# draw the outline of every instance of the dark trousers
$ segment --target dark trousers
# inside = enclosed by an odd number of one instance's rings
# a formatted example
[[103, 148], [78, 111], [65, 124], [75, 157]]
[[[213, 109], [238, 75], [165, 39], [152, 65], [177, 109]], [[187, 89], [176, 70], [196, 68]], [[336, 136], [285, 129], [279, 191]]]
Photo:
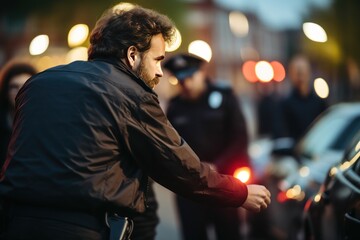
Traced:
[[213, 225], [215, 229], [216, 239], [219, 240], [237, 240], [241, 239], [240, 232], [240, 221], [237, 209], [231, 208], [224, 208], [208, 207], [191, 201], [181, 197], [177, 196], [176, 200], [177, 200], [178, 209], [180, 218], [183, 236], [183, 240], [205, 240], [209, 239], [207, 235], [207, 230], [208, 226]]
[[60, 210], [41, 207], [18, 205], [10, 205], [5, 211], [5, 222], [4, 231], [0, 239], [3, 240], [80, 240], [108, 240], [109, 236], [109, 231], [105, 223], [104, 215], [90, 214], [82, 212]]
[[[109, 240], [109, 230], [105, 223], [105, 213], [91, 214], [80, 212], [65, 211], [61, 210], [39, 207], [32, 207], [20, 205], [7, 206], [3, 228], [3, 232], [0, 236], [0, 240], [77, 240]], [[131, 236], [131, 240], [155, 240], [156, 234], [156, 228], [159, 222], [157, 213], [158, 205], [152, 183], [147, 191], [147, 208], [145, 212], [132, 217], [134, 228]]]

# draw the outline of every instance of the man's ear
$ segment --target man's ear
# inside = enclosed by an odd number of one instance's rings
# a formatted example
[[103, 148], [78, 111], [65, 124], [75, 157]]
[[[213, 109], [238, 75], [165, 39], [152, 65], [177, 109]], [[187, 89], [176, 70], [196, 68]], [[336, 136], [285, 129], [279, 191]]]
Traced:
[[132, 67], [130, 68], [134, 68], [138, 55], [138, 51], [136, 47], [134, 46], [130, 46], [127, 51], [127, 60], [129, 64]]

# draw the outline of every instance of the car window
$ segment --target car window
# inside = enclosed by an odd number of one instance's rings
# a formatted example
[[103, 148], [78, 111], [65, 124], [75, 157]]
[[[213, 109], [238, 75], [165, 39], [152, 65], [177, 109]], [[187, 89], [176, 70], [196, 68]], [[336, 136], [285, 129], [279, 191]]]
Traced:
[[331, 147], [335, 140], [342, 132], [346, 127], [349, 120], [340, 116], [333, 114], [327, 114], [310, 129], [302, 141], [302, 147], [303, 153], [309, 156], [317, 155], [322, 153]]
[[354, 140], [355, 135], [359, 132], [360, 128], [360, 117], [356, 117], [350, 122], [337, 138], [334, 138], [334, 142], [332, 144], [330, 148], [332, 149], [339, 150], [344, 150], [350, 143], [351, 145], [351, 141]]

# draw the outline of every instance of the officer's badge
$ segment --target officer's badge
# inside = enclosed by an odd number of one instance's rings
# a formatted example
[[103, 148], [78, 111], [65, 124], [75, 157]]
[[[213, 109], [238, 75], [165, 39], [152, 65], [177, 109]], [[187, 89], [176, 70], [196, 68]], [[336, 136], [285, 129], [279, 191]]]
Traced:
[[215, 91], [211, 93], [208, 100], [209, 106], [214, 109], [219, 108], [223, 100], [223, 97], [221, 93], [217, 91]]

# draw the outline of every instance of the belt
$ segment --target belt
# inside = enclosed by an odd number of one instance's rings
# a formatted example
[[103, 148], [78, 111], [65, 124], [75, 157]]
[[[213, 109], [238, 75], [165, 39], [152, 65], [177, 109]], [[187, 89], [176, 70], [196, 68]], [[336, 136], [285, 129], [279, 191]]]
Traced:
[[90, 212], [74, 210], [47, 207], [28, 205], [8, 203], [6, 206], [6, 211], [9, 217], [13, 216], [32, 217], [44, 219], [55, 220], [61, 221], [77, 225], [96, 230], [100, 230], [106, 226], [105, 221], [105, 212], [100, 211], [95, 213], [94, 212]]

